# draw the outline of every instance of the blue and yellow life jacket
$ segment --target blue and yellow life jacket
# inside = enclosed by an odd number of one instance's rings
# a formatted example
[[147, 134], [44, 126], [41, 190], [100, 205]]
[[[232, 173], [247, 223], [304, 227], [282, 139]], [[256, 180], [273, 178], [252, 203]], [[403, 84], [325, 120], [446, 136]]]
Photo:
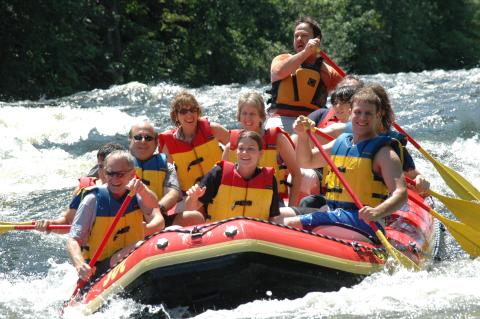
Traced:
[[179, 140], [175, 136], [177, 129], [172, 129], [162, 133], [159, 136], [159, 148], [161, 149], [165, 145], [174, 162], [176, 167], [178, 180], [182, 191], [186, 191], [203, 177], [209, 170], [213, 168], [216, 163], [221, 160], [222, 154], [222, 150], [219, 145], [218, 141], [214, 136], [207, 118], [200, 118], [197, 123], [197, 131], [191, 143]]
[[166, 155], [162, 153], [158, 154], [155, 154], [149, 159], [145, 161], [141, 161], [135, 158], [135, 163], [134, 161], [136, 175], [146, 186], [156, 194], [159, 200], [163, 197], [164, 193], [164, 182], [168, 168], [167, 163]]
[[217, 194], [214, 198], [212, 204], [208, 204], [208, 218], [212, 221], [216, 221], [238, 216], [242, 216], [258, 218], [268, 220], [270, 215], [270, 211], [273, 195], [273, 184], [274, 169], [265, 167], [261, 168], [261, 172], [250, 180], [245, 180], [237, 171], [233, 163], [227, 161], [223, 161], [217, 164], [222, 168], [222, 179]]
[[[380, 136], [367, 140], [361, 142], [355, 145], [352, 145], [353, 135], [342, 133], [336, 140], [332, 149], [331, 154], [332, 161], [343, 175], [353, 191], [364, 205], [375, 207], [388, 198], [389, 192], [381, 176], [373, 172], [373, 160], [376, 153], [385, 145], [392, 145], [392, 138], [385, 136]], [[356, 210], [357, 208], [353, 200], [342, 184], [340, 180], [333, 171], [329, 170], [325, 178], [326, 186], [326, 195], [327, 203], [330, 209], [342, 208], [349, 210]]]
[[[96, 217], [87, 244], [82, 247], [82, 254], [87, 261], [92, 258], [103, 240], [106, 231], [110, 226], [125, 198], [128, 194], [128, 192], [121, 198], [117, 200], [112, 197], [106, 186], [100, 186], [92, 188], [96, 198]], [[143, 217], [143, 213], [140, 209], [136, 196], [134, 196], [124, 213], [118, 222], [105, 247], [98, 260], [101, 261], [110, 257], [116, 252], [121, 249], [136, 242], [144, 239]]]
[[275, 108], [279, 109], [278, 114], [282, 115], [281, 110], [292, 110], [298, 112], [298, 115], [306, 115], [320, 108], [325, 106], [327, 100], [328, 94], [326, 86], [322, 80], [320, 71], [323, 62], [323, 58], [318, 58], [314, 65], [302, 65], [291, 75], [281, 80], [272, 83], [272, 88], [269, 92], [272, 96], [270, 100], [271, 108]]
[[[263, 153], [258, 165], [261, 167], [272, 167], [275, 171], [275, 176], [278, 182], [278, 193], [285, 197], [288, 193], [288, 184], [287, 180], [288, 172], [287, 168], [279, 154], [277, 144], [277, 140], [278, 134], [284, 134], [292, 144], [290, 137], [284, 130], [279, 127], [273, 127], [264, 131], [262, 138], [263, 144]], [[237, 160], [237, 155], [236, 151], [238, 147], [238, 140], [239, 136], [244, 130], [240, 129], [230, 130], [230, 143], [228, 160], [234, 164]]]

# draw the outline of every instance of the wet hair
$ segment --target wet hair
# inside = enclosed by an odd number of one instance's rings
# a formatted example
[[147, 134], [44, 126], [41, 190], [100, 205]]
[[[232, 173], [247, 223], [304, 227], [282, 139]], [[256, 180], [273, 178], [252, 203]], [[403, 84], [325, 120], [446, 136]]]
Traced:
[[111, 152], [119, 150], [125, 150], [125, 147], [122, 145], [117, 143], [111, 142], [110, 142], [101, 146], [97, 153], [97, 159], [105, 160], [105, 159]]
[[105, 161], [107, 165], [108, 161], [113, 159], [122, 160], [126, 161], [129, 169], [133, 169], [134, 167], [134, 161], [135, 161], [133, 156], [129, 151], [123, 150], [115, 150], [106, 156]]
[[260, 151], [263, 149], [263, 142], [261, 137], [257, 132], [251, 131], [243, 131], [239, 136], [237, 144], [238, 145], [242, 139], [246, 139], [249, 138], [255, 141], [257, 144]]
[[181, 91], [177, 94], [176, 94], [171, 103], [170, 110], [170, 117], [172, 122], [178, 127], [180, 124], [177, 117], [177, 113], [182, 107], [186, 107], [188, 106], [197, 111], [199, 118], [202, 114], [202, 110], [198, 102], [192, 94], [187, 91]]
[[334, 105], [338, 103], [347, 103], [351, 104], [351, 99], [356, 92], [357, 88], [353, 86], [340, 86], [335, 89], [331, 96], [331, 104]]
[[382, 85], [378, 83], [368, 83], [365, 87], [370, 89], [377, 95], [380, 100], [381, 105], [380, 109], [381, 117], [381, 122], [384, 130], [390, 130], [391, 126], [395, 119], [394, 113], [391, 104], [388, 94]]
[[375, 113], [381, 112], [382, 104], [381, 106], [381, 101], [377, 94], [370, 88], [364, 87], [357, 91], [353, 96], [351, 100], [352, 108], [355, 103], [363, 102], [369, 104], [371, 104], [375, 106]]
[[262, 121], [260, 124], [260, 127], [264, 121], [265, 122], [266, 118], [265, 105], [263, 97], [258, 93], [256, 92], [248, 92], [241, 96], [238, 101], [237, 108], [237, 120], [240, 121], [240, 115], [242, 107], [246, 104], [250, 105], [256, 108], [260, 117]]
[[300, 24], [305, 23], [309, 25], [312, 28], [314, 37], [315, 38], [319, 37], [318, 38], [322, 39], [322, 34], [321, 29], [317, 21], [315, 21], [312, 17], [308, 16], [301, 16], [296, 20], [295, 24], [295, 28]]

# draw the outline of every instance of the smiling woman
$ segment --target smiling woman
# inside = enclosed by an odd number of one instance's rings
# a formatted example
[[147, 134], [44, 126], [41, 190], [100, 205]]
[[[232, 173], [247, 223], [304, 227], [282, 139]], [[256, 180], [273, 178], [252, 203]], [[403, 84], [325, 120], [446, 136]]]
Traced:
[[168, 161], [176, 165], [178, 179], [180, 184], [181, 190], [185, 192], [208, 172], [221, 158], [222, 150], [218, 143], [225, 145], [229, 138], [229, 132], [222, 126], [216, 123], [209, 122], [207, 118], [202, 117], [202, 110], [198, 102], [193, 95], [183, 90], [175, 96], [171, 104], [170, 111], [170, 115], [172, 122], [177, 128], [168, 130], [159, 135], [159, 152], [167, 154]]
[[251, 217], [280, 222], [284, 221], [279, 209], [279, 200], [277, 188], [277, 182], [272, 167], [258, 167], [259, 161], [262, 155], [262, 138], [255, 131], [245, 131], [240, 134], [238, 141], [237, 156], [236, 163], [225, 161], [219, 163], [203, 177], [199, 184], [192, 186], [187, 192], [185, 206], [187, 210], [199, 211], [205, 215], [207, 220], [217, 221], [232, 217], [241, 216]]

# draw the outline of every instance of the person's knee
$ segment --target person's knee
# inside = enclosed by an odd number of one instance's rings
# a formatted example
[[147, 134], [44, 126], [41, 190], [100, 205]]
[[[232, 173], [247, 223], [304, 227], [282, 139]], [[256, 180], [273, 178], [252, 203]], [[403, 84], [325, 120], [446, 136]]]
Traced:
[[288, 217], [284, 218], [284, 224], [287, 226], [298, 228], [302, 228], [302, 224], [301, 223], [300, 218], [295, 216], [296, 217]]
[[302, 207], [319, 208], [325, 205], [326, 203], [326, 201], [324, 197], [320, 195], [311, 195], [306, 197], [305, 197], [300, 201], [299, 206]]
[[205, 220], [204, 215], [197, 211], [184, 211], [184, 212], [177, 214], [173, 222], [173, 224], [182, 226], [186, 227], [187, 226], [191, 226], [199, 224], [205, 223]]

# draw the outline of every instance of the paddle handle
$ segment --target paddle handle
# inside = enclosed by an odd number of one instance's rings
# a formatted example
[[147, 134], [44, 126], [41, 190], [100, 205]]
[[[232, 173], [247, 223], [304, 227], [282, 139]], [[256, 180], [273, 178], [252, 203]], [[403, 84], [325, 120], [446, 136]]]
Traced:
[[317, 50], [317, 51], [324, 60], [338, 72], [341, 77], [345, 77], [346, 75], [345, 71], [340, 68], [334, 61], [329, 58], [329, 56], [320, 49]]

